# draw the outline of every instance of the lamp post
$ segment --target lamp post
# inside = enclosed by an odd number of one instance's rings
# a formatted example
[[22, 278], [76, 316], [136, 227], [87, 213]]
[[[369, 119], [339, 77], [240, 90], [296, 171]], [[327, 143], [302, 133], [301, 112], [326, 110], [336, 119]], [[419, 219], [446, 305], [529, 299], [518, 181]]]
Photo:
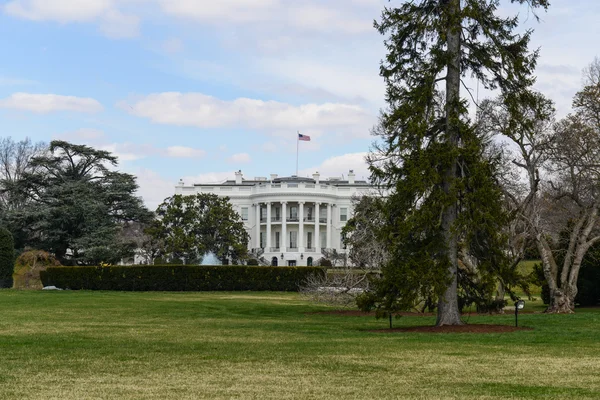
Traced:
[[518, 327], [518, 311], [523, 309], [525, 304], [525, 301], [521, 300], [517, 300], [519, 301], [515, 302], [515, 327]]

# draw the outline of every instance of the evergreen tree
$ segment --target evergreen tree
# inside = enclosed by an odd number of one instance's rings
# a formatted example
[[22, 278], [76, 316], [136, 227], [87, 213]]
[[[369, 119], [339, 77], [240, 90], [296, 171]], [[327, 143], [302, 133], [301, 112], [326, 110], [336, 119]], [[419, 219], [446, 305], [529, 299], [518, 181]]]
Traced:
[[[503, 93], [519, 93], [531, 86], [537, 53], [528, 53], [531, 30], [519, 35], [514, 32], [518, 25], [518, 17], [504, 18], [497, 16], [500, 0], [419, 0], [405, 2], [397, 7], [384, 8], [381, 21], [374, 25], [386, 39], [387, 55], [381, 66], [381, 74], [386, 84], [386, 100], [388, 104], [375, 131], [383, 140], [370, 157], [372, 175], [375, 181], [391, 189], [388, 207], [388, 239], [392, 256], [388, 266], [384, 268], [384, 278], [379, 295], [391, 310], [410, 307], [418, 297], [433, 292], [439, 296], [437, 325], [461, 324], [457, 296], [458, 249], [478, 235], [474, 227], [492, 234], [502, 221], [497, 198], [499, 191], [492, 178], [493, 164], [482, 155], [482, 138], [467, 116], [467, 101], [461, 95], [462, 79], [468, 75], [475, 77], [486, 89], [498, 89]], [[548, 8], [548, 0], [511, 0], [532, 7]], [[377, 301], [373, 298], [363, 303], [363, 307], [371, 307]], [[445, 83], [445, 92], [440, 89], [441, 81]], [[486, 244], [490, 249], [495, 239]]]
[[157, 219], [146, 232], [161, 243], [163, 247], [161, 253], [171, 262], [180, 260], [188, 264], [201, 263], [204, 256], [208, 253], [212, 253], [225, 263], [229, 261], [236, 263], [246, 258], [249, 236], [239, 215], [233, 208], [228, 198], [221, 198], [214, 194], [203, 193], [189, 196], [175, 195], [166, 199], [156, 210]]
[[8, 220], [17, 232], [25, 238], [25, 245], [53, 253], [63, 265], [76, 264], [96, 264], [100, 261], [115, 262], [134, 253], [132, 244], [123, 242], [120, 234], [126, 222], [150, 220], [151, 214], [135, 194], [138, 187], [134, 176], [108, 168], [117, 166], [117, 158], [106, 151], [94, 149], [88, 146], [72, 144], [64, 141], [51, 141], [49, 153], [31, 158], [32, 170], [22, 174], [21, 178], [7, 186], [5, 190], [20, 198], [27, 199], [25, 206], [8, 214]]

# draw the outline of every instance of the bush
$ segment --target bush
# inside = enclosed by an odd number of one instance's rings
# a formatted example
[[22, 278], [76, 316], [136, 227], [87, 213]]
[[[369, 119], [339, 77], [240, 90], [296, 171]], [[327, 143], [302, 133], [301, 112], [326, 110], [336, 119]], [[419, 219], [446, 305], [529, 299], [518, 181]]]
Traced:
[[318, 261], [318, 265], [324, 267], [332, 267], [332, 262], [328, 259], [324, 258], [320, 258]]
[[325, 270], [315, 267], [271, 267], [249, 266], [208, 266], [170, 265], [156, 265], [154, 266], [121, 266], [99, 267], [51, 267], [41, 273], [41, 278], [44, 285], [52, 285], [66, 289], [137, 291], [290, 291], [297, 291], [309, 276], [317, 274], [323, 275]]
[[14, 241], [11, 233], [6, 228], [0, 228], [0, 288], [8, 288], [12, 287], [12, 275], [14, 263]]
[[14, 281], [13, 287], [16, 289], [41, 289], [43, 286], [40, 277], [40, 273], [51, 266], [60, 266], [60, 263], [54, 256], [47, 252], [39, 250], [30, 250], [21, 254], [17, 259], [14, 266], [13, 283]]
[[252, 266], [258, 266], [259, 264], [258, 260], [256, 259], [250, 259], [247, 261], [247, 265]]

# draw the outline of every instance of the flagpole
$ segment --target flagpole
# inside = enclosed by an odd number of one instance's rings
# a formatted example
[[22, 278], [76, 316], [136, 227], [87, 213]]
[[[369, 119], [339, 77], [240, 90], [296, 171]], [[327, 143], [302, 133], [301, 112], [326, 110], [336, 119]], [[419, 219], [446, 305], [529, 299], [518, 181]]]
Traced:
[[298, 162], [299, 146], [299, 131], [297, 131], [297, 154], [296, 171], [296, 176], [298, 176]]

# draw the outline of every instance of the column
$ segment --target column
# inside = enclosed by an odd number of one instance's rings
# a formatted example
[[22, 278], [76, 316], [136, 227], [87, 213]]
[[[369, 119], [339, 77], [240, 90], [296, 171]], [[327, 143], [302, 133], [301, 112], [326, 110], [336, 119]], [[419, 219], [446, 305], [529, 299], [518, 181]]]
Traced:
[[267, 216], [266, 237], [266, 251], [271, 251], [271, 202], [267, 202], [266, 204], [267, 208], [267, 212], [266, 210]]
[[256, 203], [255, 205], [256, 211], [256, 227], [255, 225], [256, 233], [256, 239], [255, 237], [256, 248], [260, 248], [260, 203]]
[[314, 246], [316, 253], [320, 253], [321, 244], [320, 243], [320, 230], [319, 207], [320, 203], [316, 202], [315, 203], [315, 211], [314, 209], [315, 221], [313, 243], [313, 248]]
[[281, 202], [282, 211], [282, 231], [280, 240], [281, 252], [284, 253], [286, 252], [287, 242], [288, 239], [287, 234], [287, 212], [286, 208], [287, 204], [286, 202]]
[[299, 225], [298, 240], [297, 244], [299, 253], [300, 252], [304, 252], [304, 202], [299, 202]]
[[332, 204], [328, 202], [327, 206], [326, 233], [326, 246], [328, 249], [332, 248], [331, 243], [331, 235], [332, 215]]

